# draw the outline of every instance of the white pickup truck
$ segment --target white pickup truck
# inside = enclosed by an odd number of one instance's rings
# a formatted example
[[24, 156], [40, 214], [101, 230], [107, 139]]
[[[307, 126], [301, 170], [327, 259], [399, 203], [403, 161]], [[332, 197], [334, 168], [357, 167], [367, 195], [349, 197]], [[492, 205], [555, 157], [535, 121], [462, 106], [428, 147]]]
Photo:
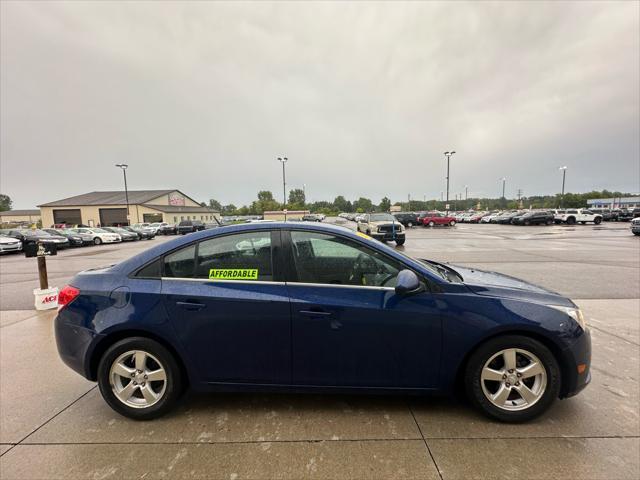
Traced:
[[603, 219], [602, 215], [586, 209], [567, 209], [565, 210], [555, 210], [554, 215], [555, 223], [565, 223], [571, 225], [578, 223], [585, 224], [588, 222], [592, 222], [597, 225], [601, 223]]

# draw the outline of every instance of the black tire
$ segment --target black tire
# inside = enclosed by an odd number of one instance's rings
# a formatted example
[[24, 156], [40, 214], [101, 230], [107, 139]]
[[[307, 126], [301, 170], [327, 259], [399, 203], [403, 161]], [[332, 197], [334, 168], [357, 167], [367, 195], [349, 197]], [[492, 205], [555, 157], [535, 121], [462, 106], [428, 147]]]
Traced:
[[[528, 421], [540, 415], [547, 410], [558, 396], [561, 383], [561, 377], [560, 368], [556, 359], [549, 349], [538, 341], [525, 336], [515, 335], [508, 335], [494, 338], [481, 345], [471, 356], [466, 365], [464, 378], [466, 393], [471, 402], [487, 416], [508, 423], [515, 423]], [[521, 410], [506, 410], [495, 405], [488, 399], [482, 388], [481, 373], [484, 366], [494, 355], [503, 349], [517, 348], [531, 353], [537, 357], [544, 367], [546, 374], [546, 387], [539, 399], [529, 407]]]
[[93, 241], [93, 242], [95, 245], [99, 245], [103, 243], [102, 242], [101, 238], [97, 237], [95, 237]]
[[429, 221], [428, 224], [429, 227], [433, 227], [435, 226], [435, 222], [433, 221]]
[[395, 240], [395, 242], [397, 246], [400, 246], [404, 245], [405, 241], [405, 239], [401, 239], [403, 240]]
[[[144, 337], [131, 337], [115, 343], [105, 352], [100, 360], [98, 368], [98, 382], [100, 391], [104, 399], [112, 409], [124, 416], [136, 420], [149, 420], [160, 417], [172, 409], [183, 391], [183, 381], [181, 371], [173, 355], [158, 342]], [[157, 358], [166, 373], [166, 384], [163, 395], [157, 402], [150, 406], [142, 408], [138, 408], [126, 405], [117, 397], [113, 391], [110, 378], [111, 367], [115, 360], [123, 354], [132, 350], [142, 350]]]
[[599, 225], [602, 221], [602, 217], [596, 217], [594, 220], [594, 224], [597, 225]]
[[566, 221], [567, 224], [569, 225], [573, 225], [577, 222], [576, 221], [575, 217], [568, 217]]
[[548, 220], [545, 222], [547, 226], [549, 226], [553, 224], [553, 221], [552, 220]]
[[411, 222], [412, 221], [408, 222], [406, 226], [410, 228], [413, 227], [413, 223]]
[[449, 222], [449, 226], [452, 227], [456, 225], [456, 221], [453, 220]]

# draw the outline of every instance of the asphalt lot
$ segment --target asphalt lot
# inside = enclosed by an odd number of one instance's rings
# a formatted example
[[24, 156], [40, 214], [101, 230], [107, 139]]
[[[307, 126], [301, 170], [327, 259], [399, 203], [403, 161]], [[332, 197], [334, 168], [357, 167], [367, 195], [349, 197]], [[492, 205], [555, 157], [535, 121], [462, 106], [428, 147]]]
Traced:
[[[632, 236], [627, 225], [524, 227], [462, 224], [454, 228], [410, 229], [404, 251], [411, 255], [492, 270], [523, 278], [571, 297], [584, 309], [593, 337], [592, 384], [577, 397], [557, 402], [545, 416], [524, 425], [504, 425], [486, 419], [465, 405], [449, 399], [330, 395], [188, 395], [177, 410], [162, 419], [142, 424], [118, 416], [103, 402], [96, 387], [64, 366], [58, 359], [52, 333], [52, 313], [35, 313], [31, 290], [38, 286], [35, 260], [15, 255], [0, 258], [0, 478], [425, 478], [429, 479], [506, 478], [636, 479], [640, 477], [640, 238]], [[48, 260], [51, 284], [62, 287], [78, 270], [114, 263], [167, 238], [146, 242], [70, 250]]]

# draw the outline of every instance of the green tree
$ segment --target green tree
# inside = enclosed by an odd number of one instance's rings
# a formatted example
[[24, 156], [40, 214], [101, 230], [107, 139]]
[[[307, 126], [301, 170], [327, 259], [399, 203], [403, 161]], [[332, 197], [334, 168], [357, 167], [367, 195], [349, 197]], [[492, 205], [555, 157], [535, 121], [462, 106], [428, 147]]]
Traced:
[[257, 195], [258, 199], [258, 201], [274, 201], [274, 199], [273, 195], [271, 191], [259, 191]]
[[222, 207], [221, 203], [214, 199], [210, 199], [209, 202], [208, 206], [211, 210], [219, 212], [221, 212], [223, 207]]
[[353, 207], [357, 210], [355, 211], [362, 211], [359, 213], [367, 212], [371, 212], [373, 209], [373, 204], [371, 200], [367, 198], [363, 197], [361, 197], [353, 203]]
[[272, 192], [268, 191], [258, 191], [258, 200], [253, 202], [249, 208], [251, 214], [261, 214], [265, 211], [279, 210], [283, 207], [279, 203], [274, 200]]
[[236, 213], [237, 209], [237, 207], [233, 204], [229, 204], [221, 207], [220, 212], [224, 215], [232, 215]]
[[391, 202], [389, 198], [388, 197], [384, 197], [381, 201], [378, 208], [381, 212], [389, 212], [391, 207]]
[[353, 210], [353, 206], [350, 201], [347, 200], [341, 195], [334, 198], [333, 205], [338, 212], [352, 212]]
[[4, 211], [11, 210], [12, 208], [12, 203], [13, 203], [9, 196], [4, 194], [0, 194], [0, 211]]
[[304, 208], [306, 201], [304, 190], [300, 189], [294, 189], [289, 192], [288, 203], [292, 209], [299, 209]]

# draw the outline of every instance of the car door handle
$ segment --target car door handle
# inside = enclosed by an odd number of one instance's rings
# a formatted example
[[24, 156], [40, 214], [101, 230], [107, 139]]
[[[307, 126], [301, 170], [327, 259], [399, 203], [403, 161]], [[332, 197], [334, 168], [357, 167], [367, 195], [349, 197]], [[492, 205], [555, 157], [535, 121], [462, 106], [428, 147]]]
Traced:
[[325, 317], [333, 315], [331, 314], [333, 313], [321, 310], [301, 310], [298, 312], [302, 315], [312, 317]]
[[206, 305], [201, 303], [193, 302], [185, 301], [187, 302], [179, 301], [175, 303], [177, 306], [186, 310], [195, 311], [201, 310], [202, 309], [206, 307]]

